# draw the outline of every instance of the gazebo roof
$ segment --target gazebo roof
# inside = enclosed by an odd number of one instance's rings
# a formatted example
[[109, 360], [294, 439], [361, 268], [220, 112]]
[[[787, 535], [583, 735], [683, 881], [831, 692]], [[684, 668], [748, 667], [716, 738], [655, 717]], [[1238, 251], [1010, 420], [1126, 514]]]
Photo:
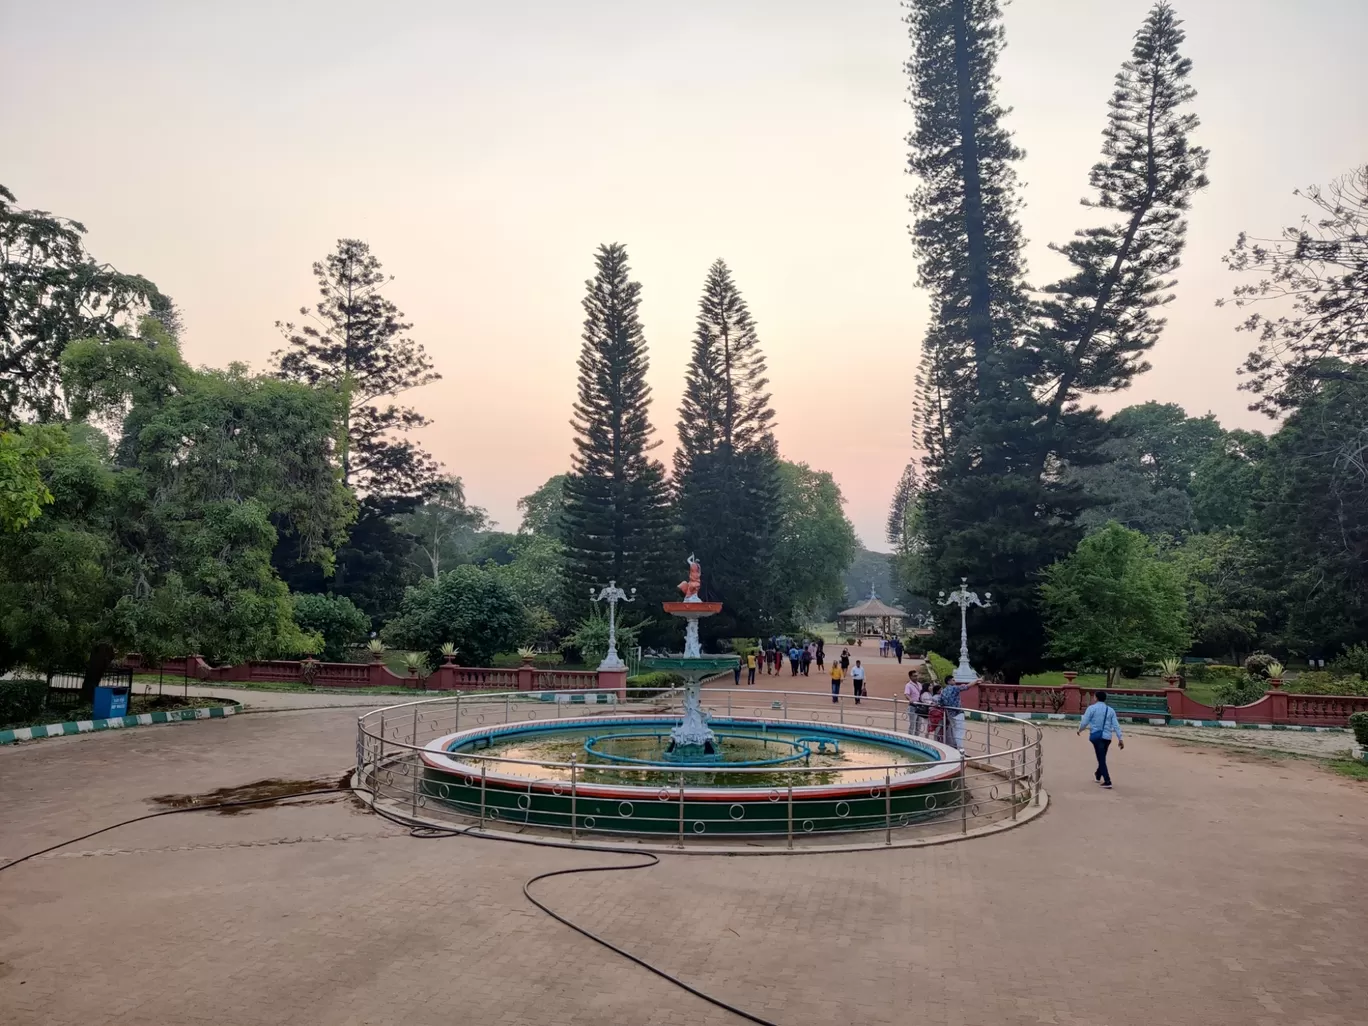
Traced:
[[906, 617], [907, 615], [904, 611], [887, 605], [872, 594], [868, 599], [852, 608], [842, 611], [838, 615], [843, 618], [850, 618], [863, 617], [870, 618], [893, 617]]

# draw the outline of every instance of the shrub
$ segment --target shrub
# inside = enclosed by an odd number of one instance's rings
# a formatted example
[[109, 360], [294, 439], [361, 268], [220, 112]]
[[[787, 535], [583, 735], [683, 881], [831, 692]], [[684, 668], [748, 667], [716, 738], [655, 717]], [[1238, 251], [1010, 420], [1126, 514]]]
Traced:
[[[606, 616], [596, 611], [579, 622], [569, 641], [570, 645], [579, 652], [585, 665], [591, 668], [597, 668], [607, 655], [609, 638], [609, 624]], [[639, 635], [642, 625], [623, 624], [619, 619], [616, 625], [616, 647], [620, 658], [638, 645]]]
[[350, 649], [362, 642], [370, 628], [370, 618], [346, 596], [300, 593], [292, 596], [294, 621], [303, 633], [317, 636], [322, 641], [315, 653], [324, 661], [339, 662], [345, 659]]
[[12, 679], [0, 681], [0, 727], [10, 724], [24, 725], [40, 718], [44, 708], [48, 686], [44, 680], [22, 679]]
[[1353, 731], [1357, 744], [1368, 748], [1368, 712], [1355, 712], [1349, 718], [1349, 727]]
[[1213, 691], [1218, 707], [1246, 705], [1256, 701], [1266, 693], [1266, 681], [1248, 674], [1243, 674], [1232, 680], [1225, 680], [1219, 683]]
[[1368, 645], [1362, 644], [1357, 644], [1348, 648], [1329, 664], [1329, 668], [1335, 675], [1340, 677], [1357, 676], [1363, 679], [1368, 679]]
[[1187, 680], [1199, 682], [1210, 682], [1233, 681], [1237, 680], [1245, 673], [1241, 667], [1219, 664], [1194, 663], [1184, 666], [1184, 675]]
[[1309, 671], [1301, 673], [1284, 687], [1286, 691], [1295, 694], [1337, 696], [1361, 696], [1368, 697], [1368, 683], [1356, 675], [1340, 676], [1328, 671]]
[[1273, 656], [1265, 653], [1254, 653], [1247, 658], [1244, 663], [1245, 672], [1251, 676], [1267, 679], [1270, 675], [1268, 667], [1276, 661]]
[[957, 665], [933, 651], [927, 653], [927, 662], [930, 666], [937, 680], [943, 682], [949, 680], [953, 675]]
[[627, 678], [627, 687], [631, 693], [630, 697], [641, 698], [653, 697], [666, 691], [681, 687], [685, 684], [685, 679], [681, 674], [668, 671], [654, 671]]
[[512, 650], [525, 640], [528, 624], [524, 607], [510, 587], [495, 573], [470, 565], [461, 565], [406, 591], [397, 617], [384, 627], [384, 640], [392, 646], [426, 654], [432, 666], [443, 662], [439, 647], [448, 640], [454, 643], [459, 661], [468, 666], [489, 666], [496, 652]]

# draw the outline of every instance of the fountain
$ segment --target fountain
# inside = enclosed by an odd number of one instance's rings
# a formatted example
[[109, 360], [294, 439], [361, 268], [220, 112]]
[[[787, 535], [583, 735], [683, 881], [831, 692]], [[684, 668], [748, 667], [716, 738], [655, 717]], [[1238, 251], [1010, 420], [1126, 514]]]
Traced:
[[[702, 682], [737, 667], [739, 655], [703, 653], [698, 621], [721, 611], [722, 603], [703, 600], [700, 562], [690, 555], [688, 579], [679, 585], [683, 600], [662, 603], [664, 612], [686, 621], [683, 653], [644, 657], [644, 668], [683, 676], [682, 717], [661, 716], [659, 710], [546, 722], [516, 722], [461, 730], [427, 743], [422, 754], [424, 793], [450, 808], [512, 823], [635, 834], [690, 832], [754, 835], [889, 828], [941, 813], [956, 800], [962, 756], [950, 747], [898, 731], [899, 701], [890, 702], [891, 723], [861, 709], [858, 723], [847, 720], [844, 708], [813, 710], [804, 718], [792, 718], [785, 696], [783, 719], [729, 710], [725, 717], [710, 717], [702, 704]], [[749, 690], [744, 693], [769, 705], [774, 693]]]

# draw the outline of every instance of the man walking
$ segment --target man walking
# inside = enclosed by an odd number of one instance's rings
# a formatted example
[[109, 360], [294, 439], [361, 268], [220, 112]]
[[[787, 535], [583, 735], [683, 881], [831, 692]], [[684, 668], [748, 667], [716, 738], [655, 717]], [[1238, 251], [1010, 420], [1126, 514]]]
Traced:
[[894, 653], [899, 664], [901, 664], [904, 650], [901, 638], [894, 638], [893, 645]]
[[962, 750], [965, 727], [965, 713], [961, 707], [961, 685], [952, 678], [940, 691], [941, 704], [944, 708], [947, 742], [953, 744], [955, 749]]
[[832, 703], [839, 703], [840, 690], [843, 673], [842, 667], [839, 661], [833, 660], [831, 672]]
[[1116, 739], [1119, 749], [1125, 749], [1116, 711], [1107, 704], [1107, 695], [1105, 691], [1098, 691], [1095, 696], [1096, 700], [1085, 712], [1080, 720], [1079, 735], [1087, 728], [1098, 761], [1094, 779], [1105, 789], [1113, 789], [1107, 763], [1107, 754], [1112, 738]]
[[855, 705], [859, 705], [864, 694], [865, 672], [860, 660], [856, 659], [854, 668], [851, 672], [852, 688], [855, 698]]
[[796, 677], [799, 671], [800, 651], [796, 642], [792, 643], [788, 653], [791, 667], [791, 676]]

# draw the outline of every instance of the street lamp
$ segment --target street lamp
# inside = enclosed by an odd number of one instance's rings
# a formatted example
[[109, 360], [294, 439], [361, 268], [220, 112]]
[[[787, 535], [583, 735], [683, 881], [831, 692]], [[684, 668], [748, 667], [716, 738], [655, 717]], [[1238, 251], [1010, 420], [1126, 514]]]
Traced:
[[959, 684], [972, 684], [978, 679], [978, 675], [971, 666], [968, 659], [967, 642], [966, 613], [969, 606], [974, 605], [985, 608], [991, 605], [991, 592], [985, 592], [983, 601], [979, 600], [978, 594], [967, 589], [967, 578], [961, 577], [961, 586], [947, 597], [943, 590], [939, 592], [942, 605], [956, 604], [961, 608], [961, 643], [959, 664], [953, 675], [953, 680]]
[[635, 600], [637, 588], [633, 587], [629, 594], [616, 586], [616, 582], [610, 580], [609, 585], [598, 591], [591, 585], [589, 591], [590, 602], [608, 601], [609, 609], [609, 642], [606, 656], [597, 669], [602, 670], [624, 670], [626, 666], [619, 657], [616, 647], [616, 630], [615, 615], [616, 605], [621, 601], [631, 602]]

